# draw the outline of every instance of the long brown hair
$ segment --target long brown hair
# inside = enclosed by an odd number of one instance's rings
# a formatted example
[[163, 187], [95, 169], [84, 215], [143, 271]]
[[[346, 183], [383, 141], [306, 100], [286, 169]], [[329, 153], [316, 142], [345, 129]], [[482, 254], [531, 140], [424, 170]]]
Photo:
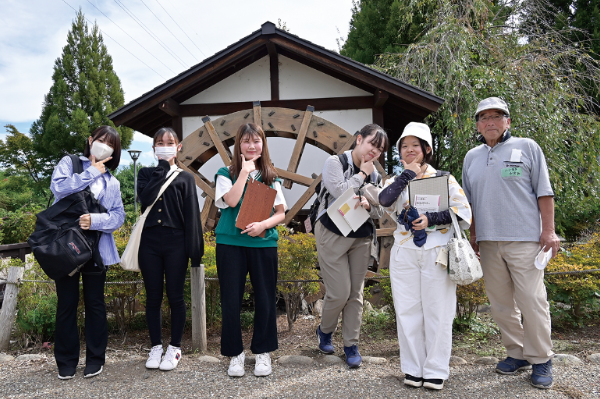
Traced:
[[268, 185], [272, 184], [277, 175], [275, 168], [271, 162], [265, 134], [261, 127], [253, 123], [247, 123], [240, 126], [236, 135], [232, 162], [229, 168], [230, 173], [236, 180], [240, 173], [242, 165], [241, 156], [241, 142], [246, 135], [259, 136], [262, 141], [262, 155], [255, 161], [256, 169], [260, 171], [262, 183], [263, 182]]

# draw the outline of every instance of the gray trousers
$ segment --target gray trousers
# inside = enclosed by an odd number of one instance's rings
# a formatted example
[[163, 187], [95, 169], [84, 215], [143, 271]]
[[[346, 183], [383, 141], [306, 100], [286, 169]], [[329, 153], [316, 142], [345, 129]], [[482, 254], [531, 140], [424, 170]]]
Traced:
[[[524, 359], [533, 364], [545, 363], [553, 357], [551, 335], [551, 321], [544, 280], [544, 271], [537, 269], [534, 265], [534, 259], [540, 249], [540, 242], [494, 241], [480, 241], [479, 245], [484, 276], [486, 292], [490, 301], [492, 316], [500, 329], [503, 343], [506, 348], [508, 356], [518, 359]], [[523, 315], [523, 323], [520, 322]]]
[[348, 238], [336, 234], [330, 231], [319, 222], [315, 225], [315, 233], [321, 274], [326, 290], [321, 319], [321, 331], [325, 333], [333, 333], [337, 327], [339, 314], [342, 313], [342, 330], [344, 343], [347, 347], [358, 344], [362, 319], [364, 279], [367, 271], [370, 258], [371, 237], [359, 238]]

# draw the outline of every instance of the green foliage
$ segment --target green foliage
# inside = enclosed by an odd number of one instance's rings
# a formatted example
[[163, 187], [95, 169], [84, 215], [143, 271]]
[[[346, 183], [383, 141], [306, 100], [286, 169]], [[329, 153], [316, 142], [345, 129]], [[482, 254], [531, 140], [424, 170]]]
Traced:
[[[207, 323], [211, 328], [221, 322], [221, 318], [220, 286], [219, 281], [207, 281], [205, 286], [206, 298], [205, 296], [206, 305]], [[204, 254], [202, 261], [205, 267], [205, 277], [210, 278], [218, 278], [216, 263], [216, 245], [214, 231], [204, 233]]]
[[26, 135], [18, 131], [14, 125], [4, 125], [8, 133], [5, 140], [0, 140], [0, 168], [4, 169], [1, 173], [4, 177], [5, 181], [0, 190], [0, 207], [12, 210], [27, 203], [45, 204], [51, 197], [49, 176], [44, 177], [46, 167], [53, 171], [52, 166], [39, 156], [35, 150], [31, 139]]
[[0, 208], [0, 244], [8, 244], [25, 242], [35, 229], [36, 216], [42, 209], [35, 205], [28, 205], [11, 212], [9, 212]]
[[[546, 275], [545, 280], [552, 314], [556, 323], [561, 323], [582, 326], [586, 320], [594, 317], [594, 313], [600, 310], [600, 273], [590, 273], [588, 274], [556, 275]], [[583, 242], [572, 246], [567, 250], [560, 253], [550, 263], [547, 268], [547, 272], [563, 272], [596, 269], [600, 269], [600, 233], [593, 233]]]
[[[422, 34], [423, 24], [427, 17], [427, 13], [417, 14], [406, 14], [409, 9], [406, 1], [396, 0], [354, 0], [348, 37], [339, 53], [357, 61], [368, 64], [374, 63], [377, 56], [384, 53], [402, 53], [409, 44]], [[437, 2], [431, 1], [425, 1], [427, 10], [431, 13], [437, 6]], [[404, 21], [408, 24], [403, 25]]]
[[[86, 139], [96, 127], [103, 125], [115, 126], [106, 116], [124, 104], [124, 96], [120, 81], [113, 69], [112, 60], [103, 41], [98, 27], [95, 23], [90, 32], [84, 16], [80, 9], [67, 36], [67, 44], [63, 49], [61, 56], [55, 61], [52, 86], [45, 98], [41, 117], [33, 123], [31, 130], [35, 150], [45, 160], [55, 165], [65, 153], [78, 153], [82, 151]], [[119, 126], [122, 148], [128, 148], [133, 138], [133, 129]], [[52, 170], [48, 169], [46, 175], [50, 174]]]
[[474, 321], [477, 316], [477, 307], [488, 302], [488, 299], [485, 292], [485, 286], [484, 279], [481, 279], [469, 285], [457, 285], [457, 309], [455, 318], [453, 324], [453, 328], [457, 331], [462, 332], [474, 328]]
[[391, 306], [385, 306], [380, 309], [374, 309], [370, 311], [364, 311], [362, 319], [362, 329], [364, 333], [370, 336], [378, 336], [387, 335], [388, 331], [396, 329], [396, 321], [394, 308]]
[[[293, 235], [289, 235], [289, 231], [283, 226], [277, 226], [279, 234], [278, 249], [279, 274], [278, 280], [317, 280], [319, 277], [315, 267], [318, 261], [315, 238], [313, 234], [297, 233]], [[302, 301], [303, 297], [316, 293], [319, 289], [318, 283], [287, 282], [278, 284], [278, 291], [285, 301], [287, 318], [289, 330], [293, 331], [293, 324], [296, 320], [302, 306]]]
[[241, 325], [242, 329], [246, 330], [252, 327], [253, 327], [255, 311], [244, 311], [240, 313], [240, 317]]
[[[586, 89], [590, 82], [600, 83], [600, 64], [558, 31], [541, 32], [530, 27], [535, 25], [519, 25], [521, 12], [527, 12], [530, 20], [537, 21], [548, 17], [548, 12], [542, 0], [512, 3], [512, 8], [486, 0], [471, 0], [463, 2], [443, 0], [435, 12], [429, 15], [430, 1], [408, 1], [406, 15], [428, 15], [422, 28], [424, 32], [405, 52], [384, 54], [377, 62], [379, 69], [409, 83], [430, 91], [446, 100], [437, 112], [427, 118], [434, 140], [434, 167], [450, 171], [460, 180], [463, 159], [468, 151], [476, 145], [476, 126], [473, 116], [479, 100], [491, 96], [503, 97], [509, 104], [512, 122], [511, 131], [514, 136], [534, 139], [544, 151], [557, 201], [556, 218], [558, 231], [567, 236], [577, 234], [566, 221], [587, 219], [593, 221], [599, 217], [598, 208], [589, 208], [600, 202], [598, 190], [600, 167], [596, 156], [600, 147], [600, 123], [593, 114], [594, 104]], [[409, 29], [411, 21], [408, 17], [401, 26], [401, 30]]]
[[390, 274], [390, 269], [382, 269], [378, 272], [383, 276], [386, 277], [379, 280], [374, 280], [375, 284], [370, 286], [366, 285], [363, 291], [363, 296], [364, 300], [371, 300], [373, 297], [372, 291], [373, 293], [375, 289], [381, 290], [382, 294], [382, 300], [385, 304], [390, 306], [393, 314], [394, 312], [394, 305], [392, 293]]
[[[134, 166], [132, 162], [128, 165], [122, 166], [115, 171], [114, 175], [120, 183], [120, 188], [125, 211], [126, 211], [126, 222], [132, 224], [136, 222], [138, 217], [135, 213], [135, 196]], [[137, 168], [138, 172], [144, 166], [138, 163]], [[141, 214], [141, 204], [138, 203], [138, 213]]]

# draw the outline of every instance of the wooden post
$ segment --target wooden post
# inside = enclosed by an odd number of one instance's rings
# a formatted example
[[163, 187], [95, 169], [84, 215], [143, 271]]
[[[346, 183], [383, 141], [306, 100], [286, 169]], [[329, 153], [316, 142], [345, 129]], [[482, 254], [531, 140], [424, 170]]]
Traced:
[[17, 303], [17, 298], [19, 289], [18, 284], [23, 275], [24, 271], [24, 267], [10, 267], [8, 275], [7, 285], [6, 285], [2, 307], [0, 314], [0, 352], [9, 350], [10, 337], [15, 317], [15, 311]]
[[206, 352], [207, 348], [206, 319], [205, 292], [205, 269], [203, 263], [198, 267], [191, 268], [192, 319], [192, 349], [198, 349], [203, 352]]

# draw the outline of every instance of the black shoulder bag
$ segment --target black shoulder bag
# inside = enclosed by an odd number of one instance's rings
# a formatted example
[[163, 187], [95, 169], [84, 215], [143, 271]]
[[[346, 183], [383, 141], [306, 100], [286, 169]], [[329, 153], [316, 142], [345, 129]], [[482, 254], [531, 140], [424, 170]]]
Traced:
[[[102, 269], [104, 265], [98, 249], [98, 243], [102, 232], [95, 230], [82, 230], [79, 226], [79, 217], [84, 214], [95, 213], [106, 213], [107, 211], [93, 195], [88, 185], [83, 191], [68, 195], [37, 215], [35, 231], [30, 236], [27, 241], [31, 248], [34, 256], [48, 277], [55, 280], [68, 275], [72, 276], [82, 268], [88, 261], [92, 260]], [[73, 174], [79, 174], [83, 172], [83, 163], [76, 155], [70, 155], [73, 166]]]

